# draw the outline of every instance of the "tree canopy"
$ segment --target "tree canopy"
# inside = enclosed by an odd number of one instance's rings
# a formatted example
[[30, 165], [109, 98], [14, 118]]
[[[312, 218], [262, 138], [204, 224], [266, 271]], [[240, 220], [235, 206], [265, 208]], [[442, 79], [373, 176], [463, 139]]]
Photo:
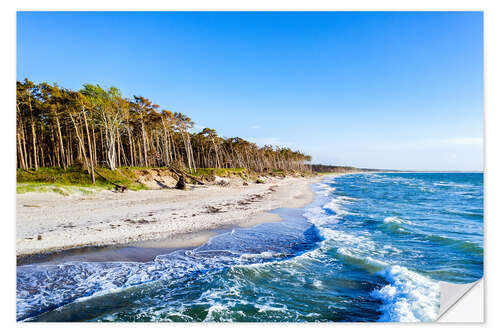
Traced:
[[77, 163], [84, 165], [92, 174], [95, 166], [107, 166], [112, 169], [124, 166], [134, 166], [149, 167], [172, 166], [196, 170], [196, 168], [245, 168], [259, 172], [270, 169], [293, 170], [304, 170], [311, 157], [298, 151], [294, 151], [289, 148], [266, 145], [262, 147], [238, 137], [230, 138], [220, 137], [214, 129], [206, 128], [197, 133], [192, 132], [194, 124], [191, 118], [184, 114], [162, 109], [144, 96], [123, 97], [119, 89], [115, 87], [104, 88], [98, 85], [86, 84], [78, 91], [74, 91], [46, 83], [36, 84], [25, 78], [23, 82], [17, 81], [17, 101], [16, 105], [17, 121], [17, 163], [19, 168], [60, 167], [64, 168]]

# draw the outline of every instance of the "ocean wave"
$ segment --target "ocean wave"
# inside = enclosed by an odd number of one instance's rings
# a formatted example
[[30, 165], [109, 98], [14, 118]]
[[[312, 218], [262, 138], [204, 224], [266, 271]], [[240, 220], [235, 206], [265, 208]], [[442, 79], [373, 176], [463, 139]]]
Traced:
[[[327, 213], [318, 207], [314, 207], [307, 210], [304, 215], [309, 221], [317, 226], [320, 234], [324, 239], [320, 246], [321, 249], [336, 249], [337, 254], [343, 257], [345, 261], [365, 268], [371, 272], [375, 272], [388, 265], [382, 259], [386, 253], [402, 252], [399, 250], [395, 250], [390, 247], [378, 247], [376, 243], [371, 239], [368, 232], [354, 235], [333, 227], [328, 227], [328, 222], [337, 221], [336, 216]], [[331, 205], [331, 202], [324, 206]], [[333, 201], [335, 204], [339, 201]]]
[[417, 273], [411, 271], [404, 267], [393, 265], [377, 273], [390, 283], [380, 288], [372, 291], [371, 296], [383, 302], [379, 309], [382, 313], [379, 321], [404, 322], [417, 322], [421, 321], [428, 322], [436, 319], [439, 312], [439, 284]]
[[377, 228], [394, 234], [419, 234], [418, 230], [418, 226], [415, 222], [395, 216], [392, 216], [384, 218], [383, 223], [378, 225]]
[[76, 301], [84, 302], [91, 297], [99, 297], [103, 295], [117, 292], [136, 285], [163, 279], [176, 279], [186, 275], [199, 273], [210, 268], [220, 267], [223, 261], [209, 260], [202, 261], [198, 260], [193, 260], [188, 257], [183, 258], [179, 257], [169, 261], [160, 259], [147, 263], [95, 263], [75, 262], [56, 265], [34, 265], [18, 267], [17, 272], [17, 320], [23, 320], [66, 305]]
[[334, 184], [332, 183], [320, 183], [316, 185], [316, 194], [322, 196], [327, 196], [331, 194], [332, 192], [336, 191], [336, 188], [332, 186]]
[[469, 241], [461, 240], [447, 237], [440, 235], [426, 235], [426, 239], [432, 242], [437, 243], [443, 245], [452, 247], [462, 251], [477, 255], [483, 255], [483, 247], [479, 245]]
[[230, 322], [233, 320], [224, 320], [224, 314], [230, 312], [227, 304], [222, 304], [218, 303], [213, 305], [209, 307], [208, 312], [204, 321], [217, 321], [215, 320], [222, 321], [226, 321]]
[[236, 265], [248, 265], [290, 258], [313, 249], [321, 239], [317, 229], [309, 223], [301, 222], [302, 228], [292, 224], [282, 224], [280, 228], [281, 232], [271, 232], [265, 224], [235, 232], [230, 232], [216, 236], [202, 246], [192, 250], [182, 250], [158, 256], [152, 261], [143, 263], [125, 262], [94, 263], [82, 262], [72, 262], [55, 265], [26, 265], [17, 268], [17, 320], [24, 320], [75, 302], [86, 302], [91, 298], [122, 291], [129, 287], [162, 281], [172, 281], [188, 277], [195, 278], [207, 272], [215, 272]]
[[419, 188], [422, 192], [426, 192], [433, 193], [435, 192], [435, 189], [431, 187], [427, 186], [420, 186]]
[[398, 223], [390, 222], [386, 223], [384, 223], [378, 226], [378, 228], [387, 233], [407, 235], [411, 234], [412, 232], [405, 227], [405, 226]]
[[474, 185], [466, 184], [461, 184], [453, 182], [445, 182], [441, 181], [439, 182], [434, 182], [433, 185], [436, 186], [453, 187], [465, 188], [469, 188], [474, 187]]
[[415, 224], [411, 221], [403, 219], [398, 217], [391, 216], [389, 217], [384, 218], [383, 222], [387, 224], [392, 223], [394, 223], [400, 225], [404, 224], [409, 225], [413, 225]]
[[360, 267], [371, 273], [374, 273], [378, 271], [382, 268], [387, 267], [389, 264], [381, 260], [373, 258], [370, 256], [359, 255], [352, 251], [347, 248], [341, 248], [343, 247], [337, 249], [337, 255], [343, 259], [343, 262]]
[[326, 214], [321, 206], [317, 206], [319, 207], [312, 207], [307, 209], [303, 215], [308, 221], [317, 226], [319, 226], [330, 223], [337, 223], [340, 216], [336, 215]]
[[[306, 208], [303, 215], [307, 221], [268, 224], [244, 230], [238, 229], [213, 237], [204, 245], [193, 250], [172, 252], [147, 263], [70, 263], [48, 266], [38, 265], [18, 267], [18, 318], [30, 320], [41, 313], [41, 319], [124, 321], [317, 321], [331, 320], [432, 321], [437, 316], [439, 299], [437, 282], [426, 277], [467, 282], [470, 277], [470, 265], [481, 265], [483, 251], [477, 219], [466, 216], [453, 225], [446, 224], [450, 219], [442, 209], [450, 206], [460, 211], [465, 207], [463, 201], [449, 202], [429, 214], [429, 207], [435, 207], [435, 202], [427, 199], [445, 200], [447, 194], [464, 201], [464, 196], [432, 184], [437, 178], [427, 181], [403, 181], [404, 177], [357, 175], [345, 180], [341, 178], [312, 186], [318, 195], [313, 207]], [[434, 189], [437, 194], [421, 193], [414, 185]], [[441, 255], [455, 266], [443, 267], [436, 256]], [[370, 184], [372, 178], [383, 184]], [[473, 226], [462, 221], [472, 221]]]
[[323, 206], [323, 207], [328, 209], [332, 211], [338, 216], [344, 216], [348, 214], [348, 212], [340, 207], [340, 204], [345, 201], [339, 198], [332, 198], [328, 203]]
[[[353, 202], [358, 201], [358, 199], [344, 195], [340, 195], [332, 197], [328, 196], [334, 191], [330, 191], [328, 192], [320, 192], [325, 196], [327, 196], [329, 201], [321, 206], [325, 209], [327, 209], [334, 213], [338, 216], [344, 216], [348, 214], [350, 214], [342, 205], [348, 204]], [[315, 211], [316, 215], [319, 215], [318, 211]], [[329, 187], [328, 187], [326, 188], [333, 189]]]
[[266, 304], [259, 304], [259, 302], [253, 305], [258, 309], [258, 312], [281, 312], [285, 313], [288, 309], [287, 309], [286, 305], [282, 305], [279, 307], [276, 306], [276, 304], [264, 303]]
[[287, 254], [281, 253], [277, 253], [266, 251], [265, 252], [254, 254], [243, 254], [241, 255], [241, 259], [251, 259], [258, 258], [267, 259], [278, 258], [282, 258], [287, 256]]
[[387, 244], [383, 246], [383, 249], [388, 251], [389, 252], [398, 254], [403, 252], [403, 251], [389, 244]]
[[325, 238], [325, 242], [329, 242], [336, 247], [347, 247], [352, 249], [356, 249], [365, 253], [371, 253], [377, 251], [377, 244], [368, 237], [361, 234], [355, 235], [350, 234], [340, 230], [336, 230], [331, 228], [320, 228], [320, 234]]
[[453, 209], [448, 208], [443, 210], [445, 211], [445, 212], [452, 215], [455, 215], [467, 217], [474, 217], [481, 218], [481, 220], [484, 216], [482, 212], [478, 212], [464, 211]]

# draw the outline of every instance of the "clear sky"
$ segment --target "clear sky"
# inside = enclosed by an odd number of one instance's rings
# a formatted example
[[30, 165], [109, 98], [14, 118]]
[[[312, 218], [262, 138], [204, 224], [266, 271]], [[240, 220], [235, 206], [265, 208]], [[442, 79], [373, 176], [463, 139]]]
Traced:
[[124, 96], [143, 95], [163, 108], [188, 114], [199, 128], [211, 127], [224, 137], [238, 136], [257, 143], [285, 145], [312, 155], [313, 162], [379, 168], [433, 170], [483, 170], [483, 14], [478, 12], [430, 13], [339, 12], [241, 13], [126, 12], [122, 13], [36, 13], [20, 12], [17, 16], [17, 79], [54, 83], [70, 89], [79, 89], [85, 82], [120, 88]]

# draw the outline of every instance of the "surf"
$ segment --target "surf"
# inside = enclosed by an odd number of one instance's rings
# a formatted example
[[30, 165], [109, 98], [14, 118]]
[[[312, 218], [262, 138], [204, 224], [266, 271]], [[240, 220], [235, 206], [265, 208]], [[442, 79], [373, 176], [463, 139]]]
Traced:
[[[482, 176], [440, 174], [386, 174], [347, 175], [326, 179], [311, 187], [316, 194], [314, 202], [304, 208], [278, 211], [284, 220], [280, 222], [265, 223], [248, 228], [233, 228], [210, 238], [208, 242], [196, 248], [173, 251], [146, 262], [68, 262], [52, 265], [38, 264], [17, 267], [17, 319], [23, 321], [370, 321], [433, 321], [439, 310], [438, 280], [464, 284], [482, 276], [482, 219], [478, 216], [463, 215], [458, 222], [445, 210], [453, 210], [482, 213]], [[471, 185], [469, 194], [449, 190], [451, 186], [433, 185], [440, 182]], [[433, 190], [423, 192], [421, 187]], [[470, 193], [476, 193], [472, 200]]]

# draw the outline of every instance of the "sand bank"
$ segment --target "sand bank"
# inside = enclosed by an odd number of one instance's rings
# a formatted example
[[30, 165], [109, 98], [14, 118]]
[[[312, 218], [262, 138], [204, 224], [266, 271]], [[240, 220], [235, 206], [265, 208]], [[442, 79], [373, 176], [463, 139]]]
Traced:
[[311, 202], [314, 197], [309, 185], [320, 180], [320, 176], [311, 178], [268, 178], [265, 184], [250, 184], [246, 186], [240, 183], [232, 183], [228, 186], [209, 185], [205, 186], [191, 186], [189, 190], [149, 190], [121, 193], [105, 191], [88, 195], [76, 195], [64, 196], [53, 193], [32, 193], [18, 194], [16, 203], [17, 213], [16, 244], [18, 257], [86, 246], [98, 246], [124, 244], [138, 242], [148, 246], [144, 241], [164, 239], [167, 247], [194, 246], [202, 244], [212, 235], [211, 230], [237, 225], [248, 226], [265, 222], [280, 221], [280, 216], [267, 211], [281, 207], [294, 208], [301, 207]]

